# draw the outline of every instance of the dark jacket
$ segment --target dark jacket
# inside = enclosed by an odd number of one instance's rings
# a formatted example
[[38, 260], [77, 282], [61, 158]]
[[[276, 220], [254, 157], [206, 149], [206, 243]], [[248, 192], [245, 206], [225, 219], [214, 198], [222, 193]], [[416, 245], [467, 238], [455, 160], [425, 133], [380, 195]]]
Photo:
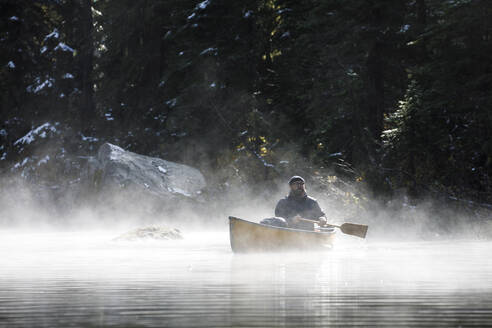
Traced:
[[290, 228], [310, 230], [314, 230], [314, 224], [309, 222], [301, 221], [295, 224], [293, 223], [292, 218], [298, 215], [306, 219], [317, 220], [326, 214], [321, 209], [317, 201], [313, 198], [306, 195], [303, 197], [296, 197], [292, 195], [289, 195], [278, 202], [275, 209], [275, 216], [285, 218]]

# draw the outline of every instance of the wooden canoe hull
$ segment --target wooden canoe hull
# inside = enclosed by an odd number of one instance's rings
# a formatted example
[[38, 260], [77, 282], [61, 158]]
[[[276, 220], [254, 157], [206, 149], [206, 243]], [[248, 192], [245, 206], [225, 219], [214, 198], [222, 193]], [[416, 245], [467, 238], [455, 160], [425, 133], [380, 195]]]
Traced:
[[232, 216], [229, 217], [230, 237], [231, 247], [234, 253], [257, 252], [294, 251], [298, 250], [315, 249], [321, 249], [324, 247], [331, 247], [335, 236], [335, 231], [326, 231], [322, 232], [301, 230], [269, 226], [244, 220]]

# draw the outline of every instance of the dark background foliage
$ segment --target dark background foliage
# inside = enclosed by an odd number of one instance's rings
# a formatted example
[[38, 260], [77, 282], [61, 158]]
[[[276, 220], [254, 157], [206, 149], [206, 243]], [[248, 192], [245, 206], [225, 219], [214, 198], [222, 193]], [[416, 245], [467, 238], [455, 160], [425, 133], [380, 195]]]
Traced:
[[[301, 158], [315, 168], [327, 168], [348, 179], [364, 183], [373, 196], [388, 200], [402, 189], [416, 200], [432, 194], [482, 203], [492, 203], [491, 177], [492, 173], [492, 60], [492, 2], [485, 0], [414, 0], [410, 1], [368, 0], [253, 0], [237, 1], [215, 0], [140, 0], [0, 0], [0, 168], [3, 173], [19, 172], [27, 179], [55, 183], [77, 175], [87, 155], [93, 154], [101, 143], [110, 142], [132, 151], [189, 164], [216, 175], [222, 184], [233, 178], [245, 183], [271, 180], [289, 174], [300, 167], [283, 168]], [[31, 133], [32, 143], [20, 138]]]

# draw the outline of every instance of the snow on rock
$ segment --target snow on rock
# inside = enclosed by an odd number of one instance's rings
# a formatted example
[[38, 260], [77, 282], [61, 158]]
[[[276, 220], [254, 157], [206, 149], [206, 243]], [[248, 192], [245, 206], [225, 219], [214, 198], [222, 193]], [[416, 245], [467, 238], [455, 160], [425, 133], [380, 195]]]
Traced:
[[200, 55], [204, 55], [210, 53], [214, 53], [216, 56], [217, 52], [217, 48], [209, 47], [211, 48], [208, 48], [204, 50], [200, 53]]
[[187, 18], [189, 20], [190, 20], [197, 16], [195, 11], [199, 10], [203, 10], [207, 8], [207, 7], [210, 3], [210, 0], [206, 0], [197, 4], [193, 11]]
[[177, 102], [177, 99], [175, 98], [173, 98], [167, 101], [166, 102], [167, 105], [172, 108], [172, 107], [176, 106]]
[[74, 76], [72, 74], [68, 73], [65, 74], [61, 77], [64, 79], [74, 79]]
[[9, 19], [12, 21], [19, 21], [19, 18], [16, 16], [11, 16]]
[[55, 38], [58, 39], [59, 37], [59, 33], [57, 29], [55, 28], [52, 32], [45, 37], [44, 40], [45, 41], [51, 38]]
[[38, 161], [37, 166], [41, 166], [40, 165], [48, 163], [49, 159], [50, 161], [50, 157], [51, 156], [47, 155], [46, 156], [42, 158], [42, 159]]
[[45, 80], [42, 84], [38, 85], [33, 91], [35, 93], [37, 93], [46, 87], [52, 87], [53, 84], [52, 83], [50, 80]]
[[[168, 187], [168, 191], [172, 192], [170, 193], [185, 195], [183, 196], [189, 197], [193, 196], [187, 192], [186, 191], [179, 188], [174, 188]], [[198, 191], [197, 193], [199, 193]]]
[[340, 152], [335, 152], [337, 153], [332, 153], [327, 156], [329, 157], [335, 157], [342, 156], [342, 153]]
[[13, 61], [9, 61], [7, 64], [7, 67], [12, 68], [12, 69], [16, 67]]
[[17, 169], [25, 166], [25, 164], [29, 161], [29, 157], [27, 157], [21, 162], [19, 162], [14, 165], [13, 169]]
[[112, 113], [105, 113], [104, 115], [107, 121], [113, 121], [114, 119], [114, 117], [112, 117]]
[[0, 129], [0, 136], [6, 137], [8, 134], [6, 130], [4, 129]]
[[151, 239], [156, 240], [174, 240], [183, 238], [181, 232], [177, 229], [160, 226], [150, 226], [136, 229], [128, 232], [115, 238], [114, 241], [134, 241]]
[[61, 42], [54, 48], [55, 52], [57, 50], [61, 50], [67, 52], [72, 52], [73, 54], [74, 50], [74, 49], [65, 44], [66, 43]]
[[158, 158], [150, 157], [127, 151], [115, 145], [105, 143], [100, 147], [97, 157], [92, 163], [93, 167], [90, 170], [94, 176], [98, 176], [99, 185], [103, 188], [131, 189], [140, 192], [148, 193], [161, 199], [173, 199], [182, 197], [192, 199], [196, 199], [206, 185], [204, 177], [199, 170], [189, 166], [168, 161]]
[[206, 8], [210, 3], [210, 0], [206, 0], [202, 2], [201, 2], [197, 5], [197, 9], [202, 9], [202, 10]]
[[399, 32], [402, 33], [404, 33], [408, 31], [410, 27], [410, 25], [406, 24], [402, 26]]
[[45, 138], [46, 137], [46, 133], [47, 131], [56, 132], [56, 127], [52, 125], [53, 124], [47, 122], [36, 128], [29, 131], [26, 135], [14, 142], [14, 145], [24, 145], [32, 143], [36, 138], [37, 137]]
[[98, 142], [99, 140], [99, 139], [95, 137], [85, 136], [82, 134], [80, 134], [81, 136], [82, 141], [94, 142]]
[[40, 49], [40, 53], [42, 54], [47, 51], [48, 48], [45, 46], [44, 46]]
[[290, 12], [294, 11], [290, 8], [283, 8], [276, 11], [278, 12], [276, 13], [281, 14], [285, 12]]
[[45, 88], [51, 88], [53, 85], [54, 80], [51, 78], [47, 78], [45, 81], [41, 82], [41, 78], [37, 77], [34, 84], [30, 85], [26, 88], [26, 91], [32, 93], [38, 93], [44, 89]]

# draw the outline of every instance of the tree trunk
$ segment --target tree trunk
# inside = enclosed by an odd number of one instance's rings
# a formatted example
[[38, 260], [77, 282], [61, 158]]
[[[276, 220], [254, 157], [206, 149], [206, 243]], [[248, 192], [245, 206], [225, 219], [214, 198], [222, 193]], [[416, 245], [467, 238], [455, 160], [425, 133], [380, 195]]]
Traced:
[[370, 134], [374, 141], [379, 141], [383, 128], [384, 100], [384, 69], [382, 47], [381, 41], [376, 41], [372, 49], [371, 49], [366, 63], [367, 69], [367, 111], [366, 115], [367, 119], [367, 124]]
[[93, 128], [95, 117], [94, 92], [92, 75], [93, 69], [93, 57], [94, 53], [93, 32], [92, 4], [92, 0], [80, 0], [80, 35], [81, 39], [80, 52], [80, 61], [79, 61], [81, 76], [81, 89], [82, 95], [81, 101], [80, 116], [84, 125], [86, 132], [90, 132]]

